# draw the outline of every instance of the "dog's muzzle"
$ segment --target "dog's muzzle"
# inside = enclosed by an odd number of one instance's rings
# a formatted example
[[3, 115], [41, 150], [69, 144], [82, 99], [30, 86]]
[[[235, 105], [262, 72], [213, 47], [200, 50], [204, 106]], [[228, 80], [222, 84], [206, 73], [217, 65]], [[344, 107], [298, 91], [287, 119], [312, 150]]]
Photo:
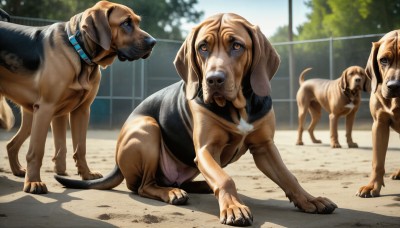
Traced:
[[126, 50], [121, 49], [117, 51], [118, 59], [121, 61], [126, 61], [124, 60], [132, 61], [140, 59], [140, 58], [145, 59], [149, 57], [152, 51], [152, 48], [156, 45], [157, 41], [153, 37], [149, 36], [144, 39], [142, 45], [139, 47], [134, 47], [130, 49]]

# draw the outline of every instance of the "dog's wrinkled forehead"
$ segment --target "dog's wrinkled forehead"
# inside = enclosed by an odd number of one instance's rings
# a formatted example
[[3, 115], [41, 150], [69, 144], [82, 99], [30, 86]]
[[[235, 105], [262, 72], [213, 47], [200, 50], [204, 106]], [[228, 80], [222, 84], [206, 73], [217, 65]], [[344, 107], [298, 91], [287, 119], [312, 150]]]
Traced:
[[126, 21], [127, 21], [128, 17], [133, 23], [133, 24], [137, 25], [140, 23], [141, 19], [141, 17], [134, 13], [134, 11], [130, 8], [126, 6], [120, 4], [116, 4], [111, 6], [110, 5], [106, 6], [112, 8], [112, 10], [108, 12], [113, 15], [112, 16], [112, 18], [109, 14], [109, 21], [111, 26], [113, 25], [117, 25], [117, 26]]
[[196, 42], [196, 46], [201, 42], [206, 42], [212, 45], [218, 42], [223, 42], [228, 43], [234, 40], [238, 40], [242, 41], [245, 46], [251, 46], [251, 38], [249, 33], [245, 27], [246, 20], [240, 16], [232, 13], [228, 13], [226, 14], [218, 14], [214, 16], [209, 18], [201, 24], [197, 37]]
[[378, 57], [384, 55], [386, 56], [395, 58], [400, 51], [400, 39], [399, 37], [400, 35], [398, 31], [392, 31], [381, 38], [380, 42], [381, 42], [380, 48], [378, 53]]

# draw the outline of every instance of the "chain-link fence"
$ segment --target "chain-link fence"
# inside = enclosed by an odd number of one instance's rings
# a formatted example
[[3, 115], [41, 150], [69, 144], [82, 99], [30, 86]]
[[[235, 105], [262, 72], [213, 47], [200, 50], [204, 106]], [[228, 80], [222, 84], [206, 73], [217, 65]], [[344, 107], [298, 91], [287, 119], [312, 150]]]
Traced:
[[[278, 129], [297, 129], [297, 106], [295, 97], [298, 89], [298, 76], [305, 68], [312, 67], [313, 69], [305, 78], [319, 78], [334, 79], [339, 77], [344, 69], [352, 65], [357, 65], [365, 67], [371, 48], [371, 42], [378, 41], [383, 34], [368, 35], [301, 41], [278, 43], [273, 43], [281, 58], [281, 63], [278, 71], [272, 81], [272, 94]], [[120, 128], [133, 109], [145, 98], [160, 89], [175, 82], [180, 79], [173, 65], [173, 61], [182, 41], [158, 40], [152, 54], [148, 59], [131, 62], [121, 62], [117, 60], [110, 66], [102, 71], [102, 80], [98, 94], [91, 108], [90, 128]], [[368, 106], [369, 94], [363, 93], [363, 99], [357, 117], [354, 128], [370, 129], [372, 121]], [[44, 25], [55, 21], [16, 17], [12, 17], [12, 22], [28, 25]], [[320, 129], [328, 126], [328, 116], [325, 112], [321, 119]], [[15, 108], [17, 120], [17, 127], [19, 122], [19, 111]]]

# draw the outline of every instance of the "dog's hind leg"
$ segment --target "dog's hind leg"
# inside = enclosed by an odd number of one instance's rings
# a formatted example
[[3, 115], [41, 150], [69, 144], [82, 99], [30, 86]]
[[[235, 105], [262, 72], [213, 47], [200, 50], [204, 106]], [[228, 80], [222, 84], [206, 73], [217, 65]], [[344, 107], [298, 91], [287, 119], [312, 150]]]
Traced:
[[298, 136], [297, 140], [296, 145], [304, 145], [303, 140], [302, 142], [302, 137], [304, 128], [303, 128], [307, 113], [307, 111], [306, 113], [307, 108], [305, 104], [299, 104], [302, 102], [298, 101]]
[[321, 143], [321, 140], [316, 139], [314, 133], [315, 128], [321, 118], [321, 105], [317, 102], [314, 101], [310, 103], [309, 108], [308, 110], [311, 116], [311, 120], [310, 124], [308, 128], [308, 131], [310, 135], [311, 139], [313, 143]]
[[30, 135], [31, 134], [32, 122], [32, 113], [22, 108], [21, 109], [21, 116], [22, 118], [21, 125], [18, 131], [14, 136], [7, 144], [7, 150], [10, 166], [12, 172], [15, 176], [24, 177], [26, 172], [26, 169], [22, 167], [19, 161], [18, 156], [19, 151], [22, 145], [25, 141]]
[[177, 205], [186, 203], [188, 199], [187, 193], [182, 189], [170, 187], [161, 187], [157, 182], [159, 175], [159, 167], [161, 144], [161, 132], [158, 123], [153, 118], [144, 116], [142, 117], [138, 117], [127, 121], [122, 129], [118, 140], [116, 157], [117, 163], [126, 180], [127, 187], [134, 192], [137, 192], [140, 196], [154, 199]]

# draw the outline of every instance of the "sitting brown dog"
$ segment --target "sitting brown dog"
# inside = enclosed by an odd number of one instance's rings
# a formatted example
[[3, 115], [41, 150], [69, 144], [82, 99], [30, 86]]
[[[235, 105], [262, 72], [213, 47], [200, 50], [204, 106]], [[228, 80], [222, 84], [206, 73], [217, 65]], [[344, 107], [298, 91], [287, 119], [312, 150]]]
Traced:
[[[380, 195], [381, 186], [384, 186], [385, 160], [388, 144], [390, 128], [400, 134], [400, 51], [399, 47], [400, 37], [400, 30], [395, 30], [388, 33], [377, 42], [373, 43], [370, 55], [366, 67], [367, 76], [371, 79], [371, 86], [372, 90], [370, 98], [370, 110], [374, 121], [372, 128], [372, 142], [373, 146], [372, 167], [370, 181], [366, 186], [362, 186], [356, 194], [361, 197], [376, 197]], [[391, 175], [392, 179], [400, 180], [400, 169]]]
[[[48, 129], [51, 123], [55, 141], [56, 152], [60, 155], [55, 165], [60, 164], [65, 169], [65, 142], [68, 118], [70, 122], [76, 165], [83, 179], [93, 179], [101, 177], [100, 173], [90, 171], [85, 158], [86, 150], [86, 132], [88, 125], [91, 105], [98, 91], [100, 80], [100, 67], [111, 65], [115, 58], [131, 61], [149, 56], [156, 41], [148, 34], [139, 28], [140, 17], [126, 6], [102, 1], [82, 13], [74, 16], [67, 22], [62, 22], [43, 27], [29, 27], [0, 21], [0, 105], [1, 123], [6, 128], [10, 128], [12, 122], [11, 113], [4, 98], [5, 97], [20, 105], [22, 110], [22, 123], [19, 131], [7, 145], [7, 149], [11, 168], [14, 174], [20, 176], [25, 176], [24, 191], [37, 194], [47, 193], [47, 186], [41, 181], [40, 172]], [[22, 144], [31, 135], [29, 148], [27, 154], [27, 170], [22, 168], [18, 160], [18, 152]]]
[[342, 75], [337, 80], [315, 79], [304, 81], [304, 76], [311, 68], [305, 69], [301, 74], [299, 79], [300, 87], [297, 93], [298, 115], [298, 134], [297, 145], [303, 145], [302, 136], [304, 123], [308, 111], [311, 115], [311, 122], [308, 129], [311, 139], [313, 143], [321, 143], [321, 141], [316, 139], [314, 135], [314, 130], [321, 117], [321, 107], [329, 113], [330, 127], [330, 134], [331, 140], [330, 144], [332, 148], [338, 148], [342, 147], [339, 143], [337, 129], [339, 117], [346, 116], [346, 137], [349, 148], [356, 148], [359, 146], [352, 140], [352, 130], [356, 113], [359, 108], [361, 100], [361, 91], [370, 92], [370, 83], [363, 68], [356, 66], [352, 66], [343, 71]]
[[[147, 98], [135, 109], [122, 128], [117, 142], [116, 157], [117, 167], [106, 177], [96, 180], [78, 181], [56, 176], [57, 180], [67, 187], [76, 188], [111, 189], [126, 179], [127, 187], [141, 196], [163, 201], [172, 204], [184, 204], [188, 199], [187, 191], [212, 190], [219, 203], [221, 223], [232, 225], [251, 225], [253, 217], [249, 208], [240, 200], [234, 181], [222, 168], [236, 161], [249, 150], [257, 167], [283, 189], [287, 197], [301, 210], [311, 213], [331, 213], [337, 206], [325, 197], [314, 197], [304, 190], [290, 171], [285, 166], [274, 143], [275, 119], [270, 92], [270, 81], [278, 68], [279, 56], [257, 26], [251, 24], [243, 18], [234, 14], [219, 14], [209, 18], [193, 29], [178, 52], [175, 61], [176, 69], [183, 80], [163, 89]], [[191, 181], [201, 173], [209, 186]]]

